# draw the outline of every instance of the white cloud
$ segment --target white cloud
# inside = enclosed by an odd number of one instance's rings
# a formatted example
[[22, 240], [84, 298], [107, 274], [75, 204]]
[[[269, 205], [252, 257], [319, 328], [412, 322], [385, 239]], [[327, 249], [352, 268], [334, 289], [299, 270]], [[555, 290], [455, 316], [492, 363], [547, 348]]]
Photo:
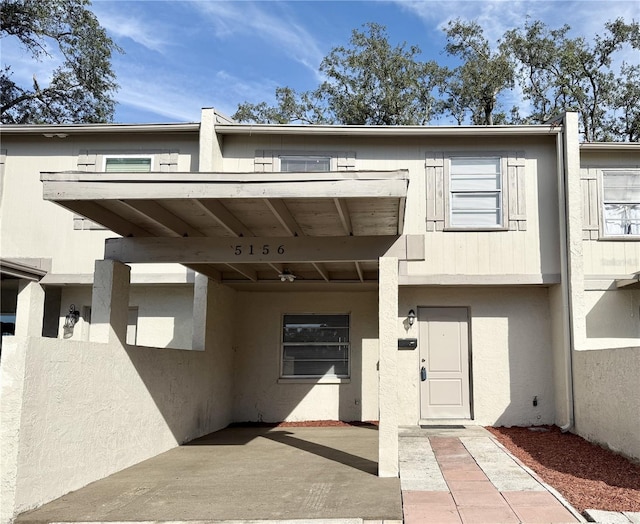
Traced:
[[264, 41], [269, 45], [278, 47], [283, 54], [302, 64], [316, 74], [318, 66], [324, 55], [317, 44], [314, 36], [310, 33], [300, 24], [293, 19], [286, 9], [286, 5], [274, 2], [267, 2], [260, 4], [249, 2], [216, 2], [198, 1], [191, 4], [207, 16], [214, 28], [217, 38], [224, 39], [236, 34], [250, 37]]
[[132, 12], [125, 12], [118, 8], [118, 2], [97, 2], [92, 5], [92, 10], [98, 19], [100, 24], [117, 40], [120, 38], [127, 38], [150, 50], [161, 53], [170, 45], [170, 41], [163, 36], [173, 34], [168, 28], [159, 26], [149, 16], [132, 16]]

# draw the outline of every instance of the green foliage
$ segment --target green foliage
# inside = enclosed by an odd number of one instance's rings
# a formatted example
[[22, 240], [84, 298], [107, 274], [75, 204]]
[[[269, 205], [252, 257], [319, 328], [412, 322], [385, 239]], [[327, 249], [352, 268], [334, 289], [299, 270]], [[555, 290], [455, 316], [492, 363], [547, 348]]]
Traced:
[[10, 65], [3, 64], [3, 68], [0, 72], [0, 114], [2, 123], [53, 123], [104, 122], [112, 120], [115, 107], [113, 96], [117, 86], [111, 64], [112, 53], [122, 51], [107, 35], [92, 12], [88, 10], [90, 0], [2, 0], [0, 7], [2, 11], [0, 34], [1, 38], [16, 37], [34, 60], [55, 59], [49, 51], [49, 46], [56, 46], [62, 58], [61, 63], [54, 68], [46, 85], [34, 75], [31, 85], [21, 85], [14, 81]]
[[511, 55], [517, 67], [524, 96], [530, 101], [533, 109], [527, 120], [533, 123], [544, 122], [563, 111], [575, 111], [579, 114], [584, 140], [589, 141], [615, 139], [620, 140], [633, 135], [633, 122], [613, 123], [611, 115], [617, 113], [632, 117], [634, 110], [629, 105], [638, 97], [637, 88], [624, 81], [625, 76], [628, 81], [637, 80], [637, 68], [626, 66], [617, 73], [611, 69], [614, 56], [625, 44], [640, 50], [640, 29], [637, 22], [627, 24], [621, 19], [605, 24], [606, 36], [597, 35], [591, 43], [581, 37], [573, 38], [568, 37], [569, 26], [565, 25], [559, 29], [549, 29], [540, 21], [527, 21], [522, 29], [515, 29], [507, 32], [500, 48]]
[[366, 31], [353, 30], [349, 47], [337, 46], [323, 59], [319, 69], [327, 79], [315, 90], [299, 94], [289, 88], [276, 89], [276, 106], [269, 106], [264, 102], [258, 104], [242, 103], [232, 118], [259, 123], [283, 123], [294, 122], [311, 124], [334, 123], [353, 125], [421, 125], [427, 123], [436, 113], [436, 102], [431, 93], [435, 84], [437, 66], [432, 63], [422, 63], [416, 58], [420, 51], [415, 45], [406, 50], [406, 44], [391, 47], [384, 27], [377, 24], [366, 24]]
[[[377, 24], [367, 24], [364, 31], [353, 30], [349, 46], [334, 47], [322, 61], [319, 69], [326, 79], [316, 90], [298, 94], [288, 87], [276, 90], [276, 105], [243, 103], [239, 107], [234, 119], [259, 123], [334, 123], [358, 125], [425, 125], [443, 113], [461, 124], [483, 125], [545, 123], [565, 111], [578, 111], [584, 140], [640, 140], [640, 63], [624, 64], [616, 71], [613, 65], [617, 54], [624, 48], [640, 49], [640, 30], [637, 22], [627, 24], [621, 19], [606, 23], [604, 36], [597, 35], [592, 41], [569, 37], [569, 25], [552, 30], [539, 21], [526, 21], [522, 27], [507, 31], [501, 40], [492, 45], [479, 23], [457, 20], [449, 23], [445, 30], [447, 41], [445, 52], [461, 62], [454, 68], [442, 67], [435, 63], [420, 61], [420, 48], [404, 44], [394, 47], [389, 43], [385, 28]], [[504, 100], [521, 92], [525, 100], [508, 110], [504, 107]]]
[[328, 79], [318, 88], [333, 116], [332, 120], [349, 125], [424, 125], [434, 116], [435, 100], [431, 94], [434, 84], [435, 63], [422, 63], [417, 58], [421, 51], [417, 46], [406, 47], [406, 43], [392, 48], [389, 43], [385, 28], [378, 24], [370, 23], [366, 26], [366, 32], [354, 30], [350, 41], [351, 47], [336, 46], [323, 60], [319, 69]]
[[504, 91], [514, 87], [514, 73], [513, 66], [506, 54], [499, 50], [494, 53], [481, 28], [476, 22], [465, 22], [458, 19], [449, 23], [446, 30], [447, 39], [446, 52], [461, 59], [464, 63], [454, 69], [443, 68], [441, 87], [444, 94], [444, 109], [453, 116], [459, 124], [465, 122], [466, 114], [470, 113], [473, 125], [492, 125], [506, 122], [506, 114], [496, 112], [499, 107], [499, 95]]

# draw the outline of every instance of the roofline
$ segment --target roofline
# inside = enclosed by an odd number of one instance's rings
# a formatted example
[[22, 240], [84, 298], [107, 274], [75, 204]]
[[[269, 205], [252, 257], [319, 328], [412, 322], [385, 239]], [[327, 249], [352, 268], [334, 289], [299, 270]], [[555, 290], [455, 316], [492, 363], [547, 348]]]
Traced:
[[64, 138], [68, 135], [85, 134], [128, 133], [143, 133], [147, 132], [162, 133], [190, 132], [197, 133], [200, 129], [200, 123], [168, 123], [146, 124], [110, 124], [46, 124], [42, 125], [26, 124], [4, 124], [0, 125], [0, 132], [4, 135], [12, 134], [15, 135], [43, 135], [51, 138], [55, 137]]
[[372, 126], [320, 125], [281, 125], [259, 124], [215, 124], [216, 133], [224, 135], [294, 135], [355, 136], [484, 136], [533, 135], [548, 135], [560, 133], [563, 126], [553, 125], [519, 126]]
[[640, 149], [640, 142], [589, 142], [585, 143], [580, 143], [580, 150], [591, 151], [614, 150], [621, 150], [632, 151]]

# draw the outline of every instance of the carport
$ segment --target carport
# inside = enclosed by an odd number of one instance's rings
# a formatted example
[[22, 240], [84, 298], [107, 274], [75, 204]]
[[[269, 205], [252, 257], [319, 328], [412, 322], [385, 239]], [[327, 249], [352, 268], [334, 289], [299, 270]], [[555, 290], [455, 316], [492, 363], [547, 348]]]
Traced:
[[378, 290], [378, 362], [380, 439], [379, 437], [379, 476], [397, 476], [397, 426], [394, 407], [397, 306], [397, 259], [406, 259], [408, 251], [424, 252], [424, 248], [415, 249], [412, 240], [424, 242], [422, 238], [402, 236], [408, 175], [406, 171], [364, 172], [351, 171], [323, 173], [89, 173], [81, 172], [43, 173], [44, 198], [98, 223], [123, 236], [106, 242], [105, 260], [97, 262], [94, 289], [91, 341], [104, 342], [115, 337], [123, 342], [127, 324], [121, 312], [127, 308], [122, 298], [128, 294], [128, 273], [117, 268], [132, 263], [180, 263], [207, 277], [209, 281], [196, 287], [194, 302], [194, 349], [208, 350], [211, 315], [207, 305], [213, 294], [211, 284], [250, 292], [268, 290], [349, 292], [353, 290]]
[[399, 479], [381, 479], [376, 476], [377, 432], [375, 426], [364, 425], [357, 427], [290, 428], [236, 427], [222, 430], [160, 455], [64, 496], [18, 518], [17, 523], [72, 522], [100, 521], [109, 522], [328, 519], [360, 519], [380, 521], [401, 521], [402, 515]]

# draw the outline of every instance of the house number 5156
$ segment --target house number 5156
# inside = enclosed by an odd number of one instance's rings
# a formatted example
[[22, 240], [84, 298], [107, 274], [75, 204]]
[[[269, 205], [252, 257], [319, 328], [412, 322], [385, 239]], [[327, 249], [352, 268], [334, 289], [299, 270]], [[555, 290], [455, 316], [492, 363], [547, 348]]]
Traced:
[[285, 245], [280, 245], [276, 247], [269, 245], [255, 246], [252, 244], [246, 245], [235, 245], [234, 254], [237, 256], [244, 254], [249, 255], [267, 255], [271, 253], [274, 248], [274, 252], [281, 255], [285, 253]]

